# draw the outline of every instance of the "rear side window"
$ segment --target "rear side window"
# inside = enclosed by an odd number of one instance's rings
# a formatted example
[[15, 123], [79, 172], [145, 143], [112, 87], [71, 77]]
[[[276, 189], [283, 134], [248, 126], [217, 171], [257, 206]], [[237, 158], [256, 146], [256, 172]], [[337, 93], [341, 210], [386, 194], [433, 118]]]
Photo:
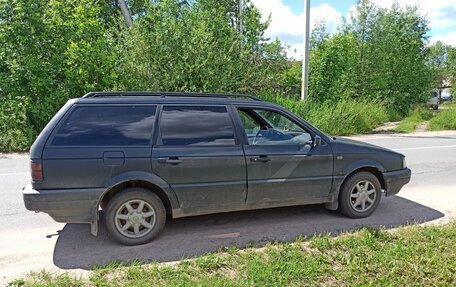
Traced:
[[156, 106], [81, 106], [76, 108], [60, 127], [52, 140], [51, 145], [58, 146], [114, 146], [137, 145], [149, 145], [150, 143], [156, 110]]
[[164, 106], [160, 122], [160, 128], [162, 144], [167, 145], [202, 146], [203, 145], [235, 145], [235, 140], [233, 128], [230, 117], [227, 111], [226, 107], [212, 106], [200, 106], [196, 107], [190, 106]]

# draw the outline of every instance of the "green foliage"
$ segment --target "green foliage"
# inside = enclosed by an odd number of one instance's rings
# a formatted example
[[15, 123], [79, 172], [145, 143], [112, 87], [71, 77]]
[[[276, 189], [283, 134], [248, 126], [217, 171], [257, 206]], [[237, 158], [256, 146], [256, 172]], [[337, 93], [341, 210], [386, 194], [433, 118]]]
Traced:
[[357, 44], [356, 38], [350, 32], [345, 34], [337, 34], [326, 40], [321, 41], [314, 50], [311, 51], [309, 63], [309, 93], [312, 99], [320, 102], [329, 101], [337, 102], [343, 98], [353, 98], [356, 94], [357, 87], [354, 75], [357, 62], [357, 56], [356, 52]]
[[435, 117], [431, 119], [429, 126], [430, 131], [431, 130], [456, 130], [456, 109], [450, 109], [446, 110], [443, 110], [438, 113]]
[[418, 124], [422, 123], [424, 121], [430, 121], [433, 116], [433, 112], [428, 108], [419, 106], [411, 110], [408, 116], [403, 120], [401, 122], [395, 129], [396, 131], [405, 133], [414, 132]]
[[[336, 35], [326, 34], [325, 23], [319, 23], [311, 38], [309, 91], [313, 101], [305, 104], [297, 103], [288, 97], [298, 98], [301, 80], [301, 62], [287, 59], [284, 45], [278, 40], [268, 41], [263, 36], [270, 21], [262, 22], [260, 12], [248, 1], [244, 1], [243, 15], [239, 15], [236, 0], [200, 0], [196, 1], [164, 0], [151, 1], [133, 0], [128, 1], [134, 24], [132, 28], [125, 25], [116, 0], [71, 0], [1, 0], [0, 5], [0, 113], [3, 120], [0, 150], [25, 150], [34, 137], [45, 125], [67, 99], [80, 96], [89, 91], [102, 90], [154, 90], [200, 92], [226, 92], [282, 95], [285, 106], [292, 109], [326, 131], [337, 134], [364, 132], [386, 118], [385, 109], [389, 115], [404, 116], [415, 103], [424, 101], [429, 95], [432, 79], [445, 61], [445, 74], [456, 77], [456, 50], [445, 46], [431, 47], [428, 54], [426, 46], [427, 21], [412, 7], [401, 9], [397, 4], [390, 9], [380, 8], [368, 0], [361, 1], [357, 6], [356, 18], [348, 20]], [[242, 32], [238, 25], [241, 17], [243, 24]]]
[[448, 71], [449, 77], [452, 82], [451, 81], [452, 86], [451, 91], [452, 95], [456, 95], [456, 47], [454, 47], [448, 50], [447, 60], [448, 66]]
[[232, 22], [232, 1], [217, 3], [211, 0], [199, 1], [192, 4], [185, 4], [172, 0], [150, 2], [145, 8], [145, 14], [137, 20], [133, 29], [122, 30], [123, 40], [120, 45], [120, 62], [118, 68], [120, 78], [117, 88], [129, 90], [156, 90], [206, 92], [252, 92], [253, 88], [270, 85], [285, 68], [286, 58], [281, 44], [278, 40], [267, 44], [261, 40], [268, 23], [261, 23], [259, 11], [247, 1], [243, 16], [244, 22], [243, 35], [239, 34]]
[[329, 101], [325, 102], [308, 101], [304, 102], [284, 97], [271, 95], [273, 94], [264, 93], [260, 95], [261, 98], [278, 104], [283, 106], [292, 112], [308, 121], [323, 131], [330, 134], [337, 135], [345, 135], [363, 133], [367, 132], [389, 119], [385, 107], [379, 102], [375, 102], [364, 100], [358, 100], [344, 99], [334, 103]]
[[440, 41], [438, 41], [429, 47], [427, 57], [427, 63], [430, 67], [432, 71], [433, 79], [433, 87], [437, 88], [445, 86], [446, 82], [452, 78], [452, 76], [456, 74], [456, 48], [447, 45]]
[[321, 102], [331, 101], [336, 102], [344, 98], [361, 99], [372, 101], [380, 101], [384, 103], [389, 112], [401, 115], [406, 115], [410, 107], [416, 103], [425, 102], [431, 88], [431, 70], [426, 61], [426, 46], [427, 20], [417, 12], [416, 8], [410, 7], [402, 9], [396, 4], [390, 9], [380, 8], [370, 1], [364, 0], [357, 5], [356, 17], [349, 20], [336, 34], [331, 37], [324, 33], [322, 26], [318, 26], [312, 35], [309, 69], [309, 91], [314, 100]]
[[0, 98], [0, 147], [6, 152], [26, 150], [30, 145], [32, 140], [33, 132], [27, 122], [27, 117], [26, 112], [30, 104], [25, 96], [16, 99], [6, 98]]
[[[274, 84], [286, 68], [287, 60], [282, 45], [279, 41], [265, 42], [262, 36], [269, 23], [260, 21], [261, 14], [249, 1], [245, 1], [242, 35], [237, 29], [238, 19], [236, 1], [227, 0], [221, 1], [210, 0], [190, 1], [170, 0], [148, 1], [131, 1], [131, 9], [134, 16], [134, 25], [132, 29], [125, 26], [116, 1], [90, 0], [73, 1], [67, 0], [39, 0], [30, 2], [26, 0], [0, 1], [0, 98], [4, 103], [0, 108], [2, 116], [2, 132], [0, 150], [24, 150], [29, 146], [32, 139], [69, 98], [78, 97], [89, 91], [102, 90], [154, 90], [210, 92], [251, 92]], [[10, 115], [12, 107], [18, 107], [14, 116]], [[19, 124], [15, 117], [22, 119]]]
[[[0, 151], [26, 150], [32, 139], [45, 125], [60, 107], [71, 97], [79, 96], [87, 91], [108, 89], [116, 81], [112, 71], [115, 65], [111, 38], [109, 30], [115, 21], [115, 17], [109, 16], [110, 6], [104, 1], [51, 1], [39, 0], [31, 2], [24, 0], [0, 1], [0, 97], [4, 103], [0, 107], [0, 114], [7, 115], [1, 126], [5, 131], [0, 142]], [[10, 112], [17, 115], [8, 115]]]

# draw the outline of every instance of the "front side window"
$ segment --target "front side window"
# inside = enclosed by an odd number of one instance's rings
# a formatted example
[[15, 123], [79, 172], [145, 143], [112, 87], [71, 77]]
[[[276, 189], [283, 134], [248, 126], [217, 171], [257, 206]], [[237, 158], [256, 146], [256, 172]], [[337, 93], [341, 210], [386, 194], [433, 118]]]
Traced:
[[227, 111], [226, 107], [218, 106], [164, 106], [160, 121], [160, 129], [162, 144], [165, 145], [204, 146], [213, 145], [235, 145], [235, 139], [234, 132], [230, 117]]
[[156, 109], [154, 106], [80, 106], [75, 108], [71, 114], [59, 128], [52, 141], [51, 145], [58, 146], [109, 146], [148, 145], [150, 144]]
[[280, 113], [274, 111], [262, 109], [246, 109], [242, 108], [238, 109], [241, 120], [250, 145], [301, 145], [310, 144], [311, 140], [311, 135], [297, 124]]

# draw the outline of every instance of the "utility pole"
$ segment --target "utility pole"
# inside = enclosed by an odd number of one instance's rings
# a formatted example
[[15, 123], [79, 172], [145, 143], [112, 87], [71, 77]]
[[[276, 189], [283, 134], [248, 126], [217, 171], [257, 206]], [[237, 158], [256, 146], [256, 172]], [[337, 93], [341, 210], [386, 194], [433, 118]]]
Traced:
[[310, 0], [304, 0], [305, 12], [305, 26], [304, 39], [303, 43], [304, 48], [302, 60], [302, 75], [301, 96], [301, 100], [304, 101], [307, 99], [308, 95], [308, 67], [309, 45], [309, 40], [310, 18]]

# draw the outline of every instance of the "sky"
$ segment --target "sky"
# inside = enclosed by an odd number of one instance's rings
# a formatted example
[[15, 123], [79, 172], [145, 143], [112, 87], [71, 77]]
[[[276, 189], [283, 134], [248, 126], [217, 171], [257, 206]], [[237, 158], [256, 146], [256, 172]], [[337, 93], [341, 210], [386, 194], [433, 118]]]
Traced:
[[[304, 0], [250, 0], [261, 11], [263, 20], [266, 20], [271, 14], [271, 22], [265, 36], [272, 39], [278, 38], [289, 46], [288, 53], [292, 58], [300, 59], [302, 54], [302, 45], [304, 29]], [[428, 35], [430, 44], [440, 41], [456, 47], [456, 0], [399, 0], [400, 6], [413, 5], [419, 6], [419, 12], [429, 20], [430, 31]], [[311, 0], [311, 6], [310, 29], [312, 30], [317, 22], [325, 21], [328, 33], [333, 33], [337, 31], [337, 27], [342, 23], [342, 18], [349, 18], [350, 11], [354, 11], [356, 0]], [[386, 8], [391, 6], [395, 0], [372, 0], [378, 5]]]

